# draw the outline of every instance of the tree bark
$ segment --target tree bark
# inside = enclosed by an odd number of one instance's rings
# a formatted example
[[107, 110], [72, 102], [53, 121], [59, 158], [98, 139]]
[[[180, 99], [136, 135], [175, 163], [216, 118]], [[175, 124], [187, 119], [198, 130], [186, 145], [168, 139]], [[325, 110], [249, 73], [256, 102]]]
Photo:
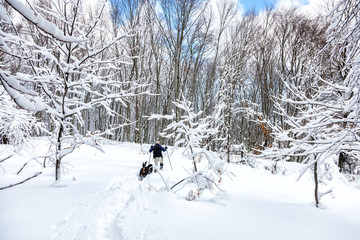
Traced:
[[[318, 177], [317, 168], [318, 170], [317, 160], [314, 164], [314, 174], [315, 190], [315, 199], [316, 207], [318, 207], [319, 203], [318, 187]], [[316, 156], [315, 157], [316, 159]]]

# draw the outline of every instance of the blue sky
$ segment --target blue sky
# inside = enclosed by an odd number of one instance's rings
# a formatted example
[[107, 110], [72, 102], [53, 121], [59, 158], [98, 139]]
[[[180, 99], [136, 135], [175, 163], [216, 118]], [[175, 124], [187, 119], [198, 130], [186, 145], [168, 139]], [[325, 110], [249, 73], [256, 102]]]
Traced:
[[[263, 9], [265, 9], [266, 6], [271, 6], [272, 3], [276, 8], [276, 4], [281, 1], [277, 0], [238, 0], [238, 3], [244, 7], [245, 11], [245, 12], [251, 9], [255, 8], [255, 9], [257, 12]], [[309, 0], [288, 0], [288, 2], [291, 2], [301, 4], [308, 4], [309, 2]]]
[[276, 1], [274, 0], [238, 0], [239, 4], [243, 5], [245, 9], [245, 11], [247, 11], [253, 8], [257, 11], [261, 10], [265, 8], [267, 4], [276, 3]]

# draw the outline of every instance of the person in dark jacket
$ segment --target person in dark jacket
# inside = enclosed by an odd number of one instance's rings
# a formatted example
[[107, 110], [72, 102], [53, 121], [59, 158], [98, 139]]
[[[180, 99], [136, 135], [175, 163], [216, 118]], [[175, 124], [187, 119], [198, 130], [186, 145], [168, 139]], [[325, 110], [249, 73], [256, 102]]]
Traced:
[[156, 143], [153, 147], [152, 145], [149, 151], [150, 153], [153, 152], [153, 156], [155, 165], [155, 172], [157, 168], [158, 170], [158, 164], [160, 161], [160, 170], [164, 169], [163, 168], [163, 158], [162, 151], [166, 152], [167, 148], [166, 146], [165, 148], [161, 146], [159, 141], [156, 141]]

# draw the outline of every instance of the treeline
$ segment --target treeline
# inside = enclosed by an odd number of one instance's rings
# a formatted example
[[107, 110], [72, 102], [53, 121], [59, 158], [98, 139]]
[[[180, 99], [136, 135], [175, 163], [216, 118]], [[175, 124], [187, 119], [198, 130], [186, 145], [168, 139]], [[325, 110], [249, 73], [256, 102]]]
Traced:
[[[74, 127], [63, 130], [70, 134], [79, 134], [85, 136], [88, 131], [103, 133], [112, 128], [112, 133], [105, 136], [118, 141], [142, 142], [149, 143], [160, 137], [159, 133], [167, 126], [169, 120], [147, 120], [152, 114], [167, 115], [173, 114], [180, 120], [183, 112], [173, 104], [176, 100], [185, 99], [193, 103], [196, 112], [202, 111], [203, 116], [212, 115], [220, 99], [225, 106], [222, 112], [225, 127], [219, 133], [219, 140], [226, 135], [231, 145], [244, 144], [248, 149], [272, 145], [271, 125], [275, 124], [287, 128], [283, 113], [276, 111], [274, 101], [283, 106], [287, 115], [293, 115], [302, 110], [287, 101], [281, 102], [281, 96], [291, 97], [292, 92], [287, 89], [286, 84], [292, 84], [305, 92], [310, 92], [314, 79], [307, 73], [313, 68], [321, 68], [324, 79], [331, 75], [342, 77], [342, 61], [330, 61], [331, 51], [323, 50], [327, 42], [327, 30], [329, 23], [326, 17], [309, 15], [297, 8], [275, 9], [271, 8], [259, 13], [249, 12], [242, 16], [234, 1], [218, 0], [216, 6], [205, 0], [187, 0], [183, 1], [163, 0], [112, 0], [104, 5], [102, 1], [92, 5], [87, 1], [47, 1], [39, 0], [27, 7], [57, 27], [65, 36], [78, 39], [62, 38], [48, 32], [24, 13], [19, 15], [11, 1], [1, 0], [11, 19], [10, 24], [2, 24], [2, 37], [8, 39], [8, 45], [13, 51], [0, 53], [1, 64], [7, 72], [2, 74], [2, 85], [11, 74], [17, 79], [21, 78], [20, 73], [30, 75], [22, 83], [51, 105], [53, 110], [36, 108], [36, 115], [50, 132], [58, 131], [58, 123], [64, 121]], [[66, 115], [66, 109], [73, 112]], [[54, 114], [58, 110], [62, 115]]]
[[[183, 98], [193, 103], [196, 112], [203, 111], [204, 117], [213, 114], [220, 97], [218, 93], [222, 91], [225, 105], [223, 113], [226, 128], [219, 132], [219, 138], [228, 134], [232, 145], [244, 144], [248, 149], [258, 146], [268, 146], [272, 143], [271, 128], [266, 122], [279, 123], [286, 129], [286, 124], [282, 114], [277, 113], [274, 107], [274, 98], [289, 93], [283, 82], [291, 82], [305, 91], [312, 85], [312, 79], [303, 77], [312, 66], [329, 69], [329, 74], [335, 74], [331, 69], [341, 68], [329, 62], [329, 52], [320, 52], [326, 44], [326, 31], [328, 23], [325, 17], [309, 15], [297, 8], [287, 9], [268, 9], [261, 13], [249, 12], [242, 17], [235, 1], [218, 1], [215, 6], [206, 1], [199, 0], [177, 1], [170, 0], [152, 1], [129, 1], [113, 0], [111, 3], [114, 28], [120, 27], [119, 31], [136, 33], [135, 35], [122, 42], [119, 48], [125, 50], [127, 55], [132, 57], [131, 64], [122, 63], [120, 77], [129, 81], [137, 81], [150, 85], [143, 88], [143, 91], [147, 90], [153, 95], [145, 95], [128, 98], [130, 104], [119, 109], [119, 113], [134, 124], [121, 129], [112, 137], [122, 141], [153, 142], [168, 123], [166, 119], [159, 121], [147, 121], [147, 116], [154, 114], [166, 115], [175, 113], [178, 120], [183, 114], [173, 103], [177, 100]], [[284, 102], [287, 113], [291, 114], [300, 110]], [[99, 120], [98, 130], [103, 125]], [[101, 109], [96, 109], [102, 117]]]

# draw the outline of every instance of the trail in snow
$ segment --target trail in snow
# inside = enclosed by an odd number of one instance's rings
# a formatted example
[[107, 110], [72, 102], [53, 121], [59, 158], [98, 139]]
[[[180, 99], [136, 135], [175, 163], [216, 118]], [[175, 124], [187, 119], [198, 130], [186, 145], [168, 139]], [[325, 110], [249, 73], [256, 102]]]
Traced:
[[59, 219], [52, 228], [50, 240], [60, 240], [71, 239], [76, 240], [105, 239], [115, 239], [112, 233], [111, 225], [117, 215], [125, 205], [130, 197], [132, 191], [131, 187], [134, 187], [133, 179], [125, 178], [120, 178], [114, 180], [106, 189], [88, 197], [87, 199], [63, 215], [65, 216], [60, 216]]
[[[247, 239], [288, 239], [290, 235], [294, 240], [313, 239], [348, 239], [357, 240], [357, 236], [354, 232], [360, 221], [360, 217], [353, 218], [342, 215], [335, 209], [318, 209], [314, 207], [311, 191], [302, 191], [313, 186], [305, 178], [303, 182], [292, 181], [289, 177], [273, 175], [243, 166], [231, 166], [231, 170], [239, 175], [235, 178], [225, 180], [221, 187], [229, 194], [206, 192], [199, 200], [190, 202], [185, 200], [186, 193], [191, 187], [187, 186], [175, 193], [166, 191], [164, 184], [158, 174], [152, 174], [141, 182], [136, 182], [136, 176], [116, 179], [104, 190], [90, 197], [66, 217], [67, 221], [61, 221], [57, 228], [60, 238], [51, 238], [55, 240], [71, 239], [75, 240], [92, 239], [114, 240], [173, 239], [218, 239], [225, 238], [230, 240]], [[175, 180], [171, 170], [161, 172], [168, 183], [174, 184]], [[329, 196], [323, 200], [331, 205], [336, 200]], [[341, 209], [349, 214], [353, 209]], [[340, 230], [333, 226], [342, 226]]]

